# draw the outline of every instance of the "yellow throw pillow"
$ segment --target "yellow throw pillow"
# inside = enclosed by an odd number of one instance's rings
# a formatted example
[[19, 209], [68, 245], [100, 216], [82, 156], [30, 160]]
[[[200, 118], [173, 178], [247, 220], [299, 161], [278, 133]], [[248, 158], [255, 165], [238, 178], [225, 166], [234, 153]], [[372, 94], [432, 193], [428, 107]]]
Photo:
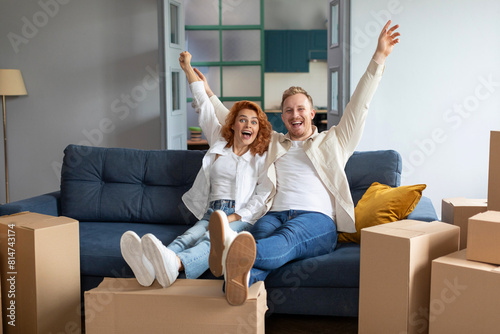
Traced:
[[422, 191], [426, 188], [426, 184], [422, 184], [407, 186], [402, 186], [394, 188], [377, 182], [374, 182], [367, 190], [360, 200], [355, 208], [355, 221], [356, 233], [350, 233], [340, 232], [338, 238], [338, 242], [351, 242], [360, 243], [360, 239], [361, 229], [404, 219], [412, 212], [418, 203], [422, 195]]

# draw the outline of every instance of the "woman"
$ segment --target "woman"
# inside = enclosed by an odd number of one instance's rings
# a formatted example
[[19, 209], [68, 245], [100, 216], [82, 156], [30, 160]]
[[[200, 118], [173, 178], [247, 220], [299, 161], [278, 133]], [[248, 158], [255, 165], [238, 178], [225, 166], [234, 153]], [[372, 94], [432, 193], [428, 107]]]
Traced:
[[[200, 220], [193, 226], [166, 247], [153, 234], [145, 234], [141, 240], [135, 232], [128, 231], [121, 237], [121, 250], [124, 258], [131, 268], [140, 285], [150, 286], [156, 278], [163, 287], [168, 287], [177, 279], [180, 270], [185, 272], [187, 278], [197, 278], [209, 268], [210, 240], [208, 234], [208, 227], [211, 214], [216, 210], [220, 214], [224, 212], [231, 228], [235, 233], [247, 231], [267, 210], [266, 201], [270, 194], [272, 185], [266, 176], [264, 166], [272, 129], [265, 114], [257, 104], [249, 101], [241, 101], [234, 104], [223, 126], [217, 120], [214, 109], [205, 91], [204, 83], [198, 75], [199, 71], [191, 68], [191, 55], [186, 51], [181, 53], [179, 59], [181, 67], [185, 73], [193, 95], [193, 100], [200, 110], [199, 123], [206, 137], [210, 147], [203, 159], [201, 168], [192, 187], [182, 198], [188, 209]], [[222, 275], [223, 262], [215, 266], [212, 262], [210, 267], [220, 267], [213, 273], [217, 276]]]

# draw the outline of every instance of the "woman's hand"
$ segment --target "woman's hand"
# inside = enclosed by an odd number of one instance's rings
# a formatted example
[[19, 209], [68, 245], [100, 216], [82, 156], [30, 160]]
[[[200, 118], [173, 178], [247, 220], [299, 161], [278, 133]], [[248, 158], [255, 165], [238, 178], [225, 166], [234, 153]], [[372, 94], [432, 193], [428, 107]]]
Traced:
[[191, 65], [191, 59], [192, 57], [190, 53], [186, 51], [185, 51], [181, 53], [180, 52], [179, 61], [180, 65], [182, 69], [185, 73], [187, 79], [189, 83], [190, 84], [196, 81], [201, 81], [200, 77], [199, 77], [193, 69]]
[[400, 25], [395, 25], [389, 29], [390, 23], [391, 25], [391, 20], [389, 20], [384, 27], [381, 32], [379, 36], [377, 48], [373, 57], [376, 62], [380, 64], [384, 64], [387, 57], [392, 51], [395, 45], [399, 43], [399, 39], [400, 33], [398, 32], [394, 32]]
[[179, 61], [181, 68], [185, 71], [189, 68], [191, 67], [191, 61], [192, 55], [187, 51], [185, 51], [180, 54]]

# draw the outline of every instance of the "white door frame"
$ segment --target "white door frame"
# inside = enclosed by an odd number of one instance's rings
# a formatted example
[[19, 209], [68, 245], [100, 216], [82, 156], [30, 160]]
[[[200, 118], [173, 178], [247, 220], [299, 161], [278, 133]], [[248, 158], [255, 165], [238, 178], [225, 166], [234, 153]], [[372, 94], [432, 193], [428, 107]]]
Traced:
[[[160, 110], [161, 132], [161, 149], [187, 149], [187, 128], [186, 105], [186, 79], [178, 61], [179, 55], [185, 48], [184, 15], [184, 4], [183, 0], [158, 0], [159, 52], [160, 86]], [[172, 16], [177, 18], [171, 21]]]
[[[345, 108], [350, 98], [350, 0], [328, 0], [329, 15], [328, 34], [328, 50], [327, 54], [328, 60], [328, 112], [327, 116], [328, 120], [328, 128], [339, 123]], [[339, 28], [333, 30], [332, 24]]]

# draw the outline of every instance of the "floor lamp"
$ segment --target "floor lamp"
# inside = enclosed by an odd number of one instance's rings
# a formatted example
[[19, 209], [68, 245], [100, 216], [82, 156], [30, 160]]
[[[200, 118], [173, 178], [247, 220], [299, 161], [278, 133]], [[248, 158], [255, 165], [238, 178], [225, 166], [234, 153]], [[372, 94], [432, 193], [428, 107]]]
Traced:
[[7, 147], [6, 124], [6, 117], [5, 96], [14, 96], [27, 95], [27, 93], [22, 76], [20, 70], [14, 69], [0, 69], [0, 95], [2, 95], [3, 126], [4, 144], [5, 179], [6, 203], [9, 203], [8, 169]]

